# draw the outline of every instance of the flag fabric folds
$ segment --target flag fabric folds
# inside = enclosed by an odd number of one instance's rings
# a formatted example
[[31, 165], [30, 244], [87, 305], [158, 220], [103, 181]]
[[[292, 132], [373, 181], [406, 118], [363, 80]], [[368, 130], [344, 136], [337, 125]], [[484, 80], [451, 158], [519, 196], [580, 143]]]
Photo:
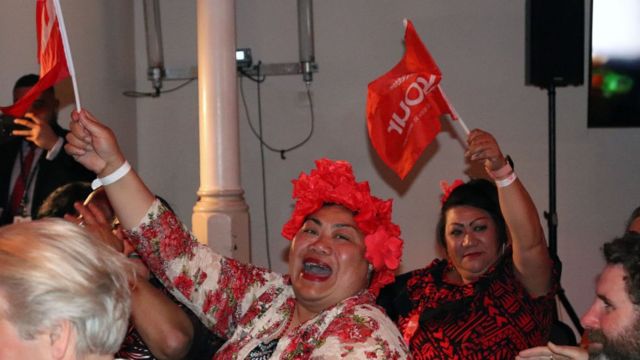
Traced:
[[53, 0], [37, 0], [36, 7], [36, 26], [38, 46], [38, 59], [40, 66], [40, 80], [21, 98], [13, 105], [5, 107], [0, 107], [1, 111], [14, 117], [20, 117], [24, 115], [34, 101], [39, 97], [42, 92], [70, 75], [65, 55], [60, 26], [54, 7]]
[[455, 110], [447, 101], [439, 85], [441, 73], [437, 65], [420, 39], [411, 21], [406, 20], [405, 41], [405, 53], [401, 61], [385, 74], [368, 84], [367, 109], [367, 124], [370, 141], [382, 160], [403, 180], [408, 174], [423, 151], [434, 139], [440, 129], [440, 115], [448, 114], [454, 119], [458, 119]]

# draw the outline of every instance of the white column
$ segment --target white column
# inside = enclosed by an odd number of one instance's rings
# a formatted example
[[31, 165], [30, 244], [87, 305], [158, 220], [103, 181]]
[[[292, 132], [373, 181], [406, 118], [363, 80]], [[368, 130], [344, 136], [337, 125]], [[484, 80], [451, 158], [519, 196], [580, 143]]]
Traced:
[[244, 262], [250, 262], [249, 213], [243, 197], [244, 192], [240, 184], [239, 137], [235, 50], [235, 15], [234, 0], [197, 0], [198, 89], [199, 93], [199, 136], [200, 158], [200, 186], [197, 200], [192, 218], [193, 231], [200, 241], [207, 244], [223, 255], [235, 258]]

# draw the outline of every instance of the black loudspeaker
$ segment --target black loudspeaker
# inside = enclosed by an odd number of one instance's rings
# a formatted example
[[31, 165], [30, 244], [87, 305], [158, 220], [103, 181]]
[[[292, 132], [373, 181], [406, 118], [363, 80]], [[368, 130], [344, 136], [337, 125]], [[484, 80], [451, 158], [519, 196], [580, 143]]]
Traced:
[[584, 81], [584, 68], [585, 54], [584, 50], [585, 26], [585, 0], [526, 0], [526, 47], [525, 84], [546, 88], [553, 84], [554, 86], [582, 85]]

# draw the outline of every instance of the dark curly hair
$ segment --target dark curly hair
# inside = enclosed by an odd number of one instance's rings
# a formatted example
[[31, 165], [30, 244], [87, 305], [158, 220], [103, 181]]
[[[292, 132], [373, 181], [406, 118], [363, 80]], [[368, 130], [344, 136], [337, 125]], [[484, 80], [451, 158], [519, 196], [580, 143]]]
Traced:
[[[22, 76], [15, 82], [13, 90], [15, 91], [17, 88], [22, 87], [32, 87], [38, 82], [40, 78], [38, 75], [34, 74], [27, 74]], [[50, 92], [51, 94], [55, 94], [55, 90], [53, 86], [50, 87], [44, 90], [46, 92]]]
[[36, 217], [38, 219], [48, 217], [55, 217], [62, 218], [65, 214], [76, 215], [78, 214], [73, 205], [76, 202], [82, 202], [92, 191], [90, 183], [86, 182], [76, 181], [60, 186], [47, 196], [39, 208]]
[[625, 272], [625, 282], [627, 290], [632, 302], [637, 305], [640, 305], [640, 234], [634, 233], [628, 233], [623, 236], [605, 244], [603, 247], [603, 254], [608, 265], [622, 265]]
[[439, 220], [437, 226], [437, 239], [439, 244], [446, 250], [445, 236], [446, 218], [447, 211], [453, 207], [462, 206], [471, 206], [486, 211], [491, 217], [496, 224], [498, 245], [507, 244], [507, 230], [505, 221], [500, 209], [497, 190], [496, 186], [490, 181], [483, 179], [473, 179], [455, 188], [444, 202], [441, 209]]

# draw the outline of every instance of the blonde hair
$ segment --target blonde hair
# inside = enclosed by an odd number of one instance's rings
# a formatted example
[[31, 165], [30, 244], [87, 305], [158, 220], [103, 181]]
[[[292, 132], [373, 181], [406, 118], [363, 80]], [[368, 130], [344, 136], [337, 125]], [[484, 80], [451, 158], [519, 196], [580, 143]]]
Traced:
[[123, 255], [105, 245], [79, 226], [60, 219], [43, 219], [31, 222], [8, 225], [0, 228], [0, 293], [6, 304], [4, 315], [16, 328], [23, 339], [30, 339], [40, 332], [51, 328], [63, 320], [69, 321], [74, 327], [77, 337], [76, 351], [77, 355], [96, 354], [112, 354], [118, 350], [125, 334], [130, 313], [130, 295], [128, 280], [131, 270]]

